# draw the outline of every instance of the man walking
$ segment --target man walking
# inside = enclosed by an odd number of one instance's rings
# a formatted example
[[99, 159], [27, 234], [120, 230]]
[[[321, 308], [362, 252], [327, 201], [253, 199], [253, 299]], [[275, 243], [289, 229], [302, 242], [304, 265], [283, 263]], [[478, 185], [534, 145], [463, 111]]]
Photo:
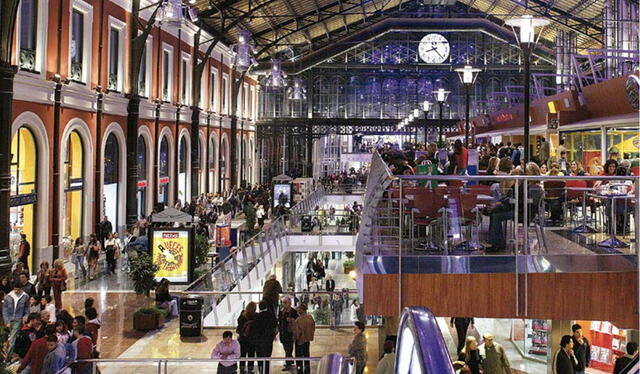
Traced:
[[10, 329], [9, 348], [7, 353], [7, 357], [12, 357], [17, 333], [22, 327], [23, 318], [29, 314], [29, 296], [22, 290], [20, 282], [16, 280], [13, 286], [13, 291], [6, 295], [2, 306], [3, 317], [6, 327]]
[[[297, 309], [299, 317], [295, 321], [293, 324], [294, 328], [295, 342], [295, 356], [301, 358], [306, 357], [306, 358], [310, 357], [310, 342], [313, 341], [316, 326], [313, 317], [307, 313], [307, 308], [306, 304], [300, 304]], [[296, 364], [298, 374], [310, 374], [310, 361], [297, 361]]]
[[30, 274], [28, 260], [28, 256], [29, 258], [31, 248], [29, 243], [25, 234], [21, 234], [21, 239], [19, 248], [19, 252], [18, 261], [22, 263], [24, 266], [24, 271]]
[[111, 222], [109, 221], [107, 216], [104, 216], [98, 227], [99, 231], [99, 233], [98, 233], [101, 246], [101, 248], [105, 248], [105, 241], [108, 237], [113, 231], [113, 227]]
[[230, 330], [223, 333], [223, 338], [221, 342], [219, 342], [213, 350], [211, 354], [211, 359], [221, 359], [226, 361], [220, 361], [218, 364], [217, 374], [237, 374], [237, 362], [232, 360], [238, 359], [240, 356], [240, 345], [238, 341], [233, 339], [233, 334]]
[[586, 337], [583, 336], [582, 331], [582, 327], [578, 324], [574, 324], [572, 327], [573, 337], [572, 335], [573, 345], [573, 349], [574, 355], [578, 363], [575, 370], [575, 374], [584, 374], [587, 367], [589, 367], [591, 355], [590, 344]]
[[[256, 351], [256, 356], [259, 358], [270, 358], [273, 350], [273, 344], [277, 331], [277, 321], [275, 316], [272, 312], [268, 310], [268, 303], [263, 299], [259, 304], [259, 312], [254, 319], [251, 326], [250, 337], [251, 342], [254, 344]], [[269, 362], [259, 361], [258, 364], [261, 374], [269, 374], [270, 365]]]
[[484, 374], [511, 374], [510, 364], [503, 347], [499, 344], [494, 342], [494, 336], [489, 333], [484, 333], [484, 343], [479, 347], [482, 360], [482, 365], [484, 369]]
[[[290, 321], [294, 321], [299, 317], [298, 313], [291, 305], [291, 299], [288, 297], [283, 297], [283, 308], [279, 311], [278, 318], [279, 339], [285, 351], [285, 357], [293, 357], [294, 341], [293, 327]], [[284, 369], [289, 370], [293, 367], [294, 363], [292, 360], [287, 360]]]

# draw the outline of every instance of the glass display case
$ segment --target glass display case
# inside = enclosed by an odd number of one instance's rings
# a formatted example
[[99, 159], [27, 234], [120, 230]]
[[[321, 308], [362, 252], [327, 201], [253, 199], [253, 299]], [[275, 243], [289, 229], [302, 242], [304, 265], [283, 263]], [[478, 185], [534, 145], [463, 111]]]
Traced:
[[549, 348], [551, 325], [551, 320], [535, 319], [512, 319], [511, 340], [519, 351], [523, 357], [546, 363], [549, 352]]

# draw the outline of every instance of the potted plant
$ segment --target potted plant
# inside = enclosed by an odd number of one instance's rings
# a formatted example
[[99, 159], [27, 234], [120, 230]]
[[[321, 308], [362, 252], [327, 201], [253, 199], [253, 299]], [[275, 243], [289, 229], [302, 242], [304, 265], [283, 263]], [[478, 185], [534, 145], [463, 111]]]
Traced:
[[343, 261], [344, 274], [349, 274], [350, 272], [351, 271], [355, 269], [355, 260], [353, 259], [347, 259]]
[[135, 330], [142, 331], [146, 331], [158, 329], [164, 325], [166, 315], [166, 311], [162, 309], [155, 307], [143, 307], [134, 312], [133, 318], [133, 325]]
[[318, 309], [313, 311], [313, 316], [315, 321], [317, 325], [329, 325], [330, 321], [330, 317], [329, 310], [327, 307], [322, 307]]
[[134, 285], [134, 289], [137, 294], [143, 294], [148, 297], [150, 295], [150, 291], [156, 287], [155, 274], [159, 270], [159, 266], [153, 263], [151, 256], [147, 254], [139, 252], [137, 256], [129, 258], [130, 264], [130, 276]]

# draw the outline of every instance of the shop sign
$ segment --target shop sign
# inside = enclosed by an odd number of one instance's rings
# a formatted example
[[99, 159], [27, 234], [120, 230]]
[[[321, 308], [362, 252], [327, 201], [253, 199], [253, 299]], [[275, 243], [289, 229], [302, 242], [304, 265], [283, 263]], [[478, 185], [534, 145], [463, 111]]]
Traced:
[[26, 205], [33, 204], [37, 202], [37, 193], [33, 193], [29, 194], [25, 194], [13, 196], [10, 197], [10, 206], [13, 207]]
[[495, 116], [495, 122], [498, 123], [502, 123], [512, 121], [516, 118], [515, 117], [513, 114], [509, 113], [500, 113]]
[[162, 177], [159, 179], [159, 183], [161, 184], [165, 184], [169, 183], [169, 177]]
[[144, 181], [138, 181], [137, 183], [137, 187], [140, 188], [146, 188], [147, 186], [147, 184], [146, 180]]
[[554, 130], [558, 129], [558, 120], [556, 119], [551, 119], [549, 123], [548, 124], [548, 129], [550, 130]]
[[156, 273], [155, 277], [156, 281], [165, 278], [172, 282], [185, 283], [189, 281], [190, 244], [189, 229], [155, 229], [152, 234], [152, 256], [154, 264], [158, 265], [159, 269]]

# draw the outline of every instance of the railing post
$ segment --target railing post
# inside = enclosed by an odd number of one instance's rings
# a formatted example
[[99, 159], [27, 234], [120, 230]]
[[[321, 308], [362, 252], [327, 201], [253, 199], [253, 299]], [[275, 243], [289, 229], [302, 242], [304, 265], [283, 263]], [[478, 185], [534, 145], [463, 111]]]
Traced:
[[518, 216], [519, 192], [518, 194], [519, 182], [517, 178], [515, 181], [515, 203], [514, 216], [515, 226], [514, 230], [515, 242], [514, 254], [515, 258], [515, 307], [515, 316], [518, 317], [519, 315], [519, 277], [518, 244], [517, 246], [518, 240], [517, 234], [518, 222]]
[[402, 271], [402, 260], [403, 238], [403, 232], [404, 224], [403, 226], [404, 215], [403, 192], [403, 185], [401, 177], [399, 180], [399, 239], [398, 262], [398, 300], [399, 316], [402, 315], [402, 303], [403, 299], [402, 294], [402, 287], [403, 283], [402, 280], [403, 276]]
[[[528, 197], [528, 181], [526, 178], [524, 181], [524, 188], [523, 192], [524, 206], [523, 214], [524, 214], [523, 220], [524, 224], [524, 244], [523, 253], [526, 265], [528, 263], [528, 257], [530, 254], [528, 243], [529, 220], [528, 207], [529, 200]], [[524, 269], [524, 316], [527, 317], [528, 313], [528, 270], [525, 264]]]

